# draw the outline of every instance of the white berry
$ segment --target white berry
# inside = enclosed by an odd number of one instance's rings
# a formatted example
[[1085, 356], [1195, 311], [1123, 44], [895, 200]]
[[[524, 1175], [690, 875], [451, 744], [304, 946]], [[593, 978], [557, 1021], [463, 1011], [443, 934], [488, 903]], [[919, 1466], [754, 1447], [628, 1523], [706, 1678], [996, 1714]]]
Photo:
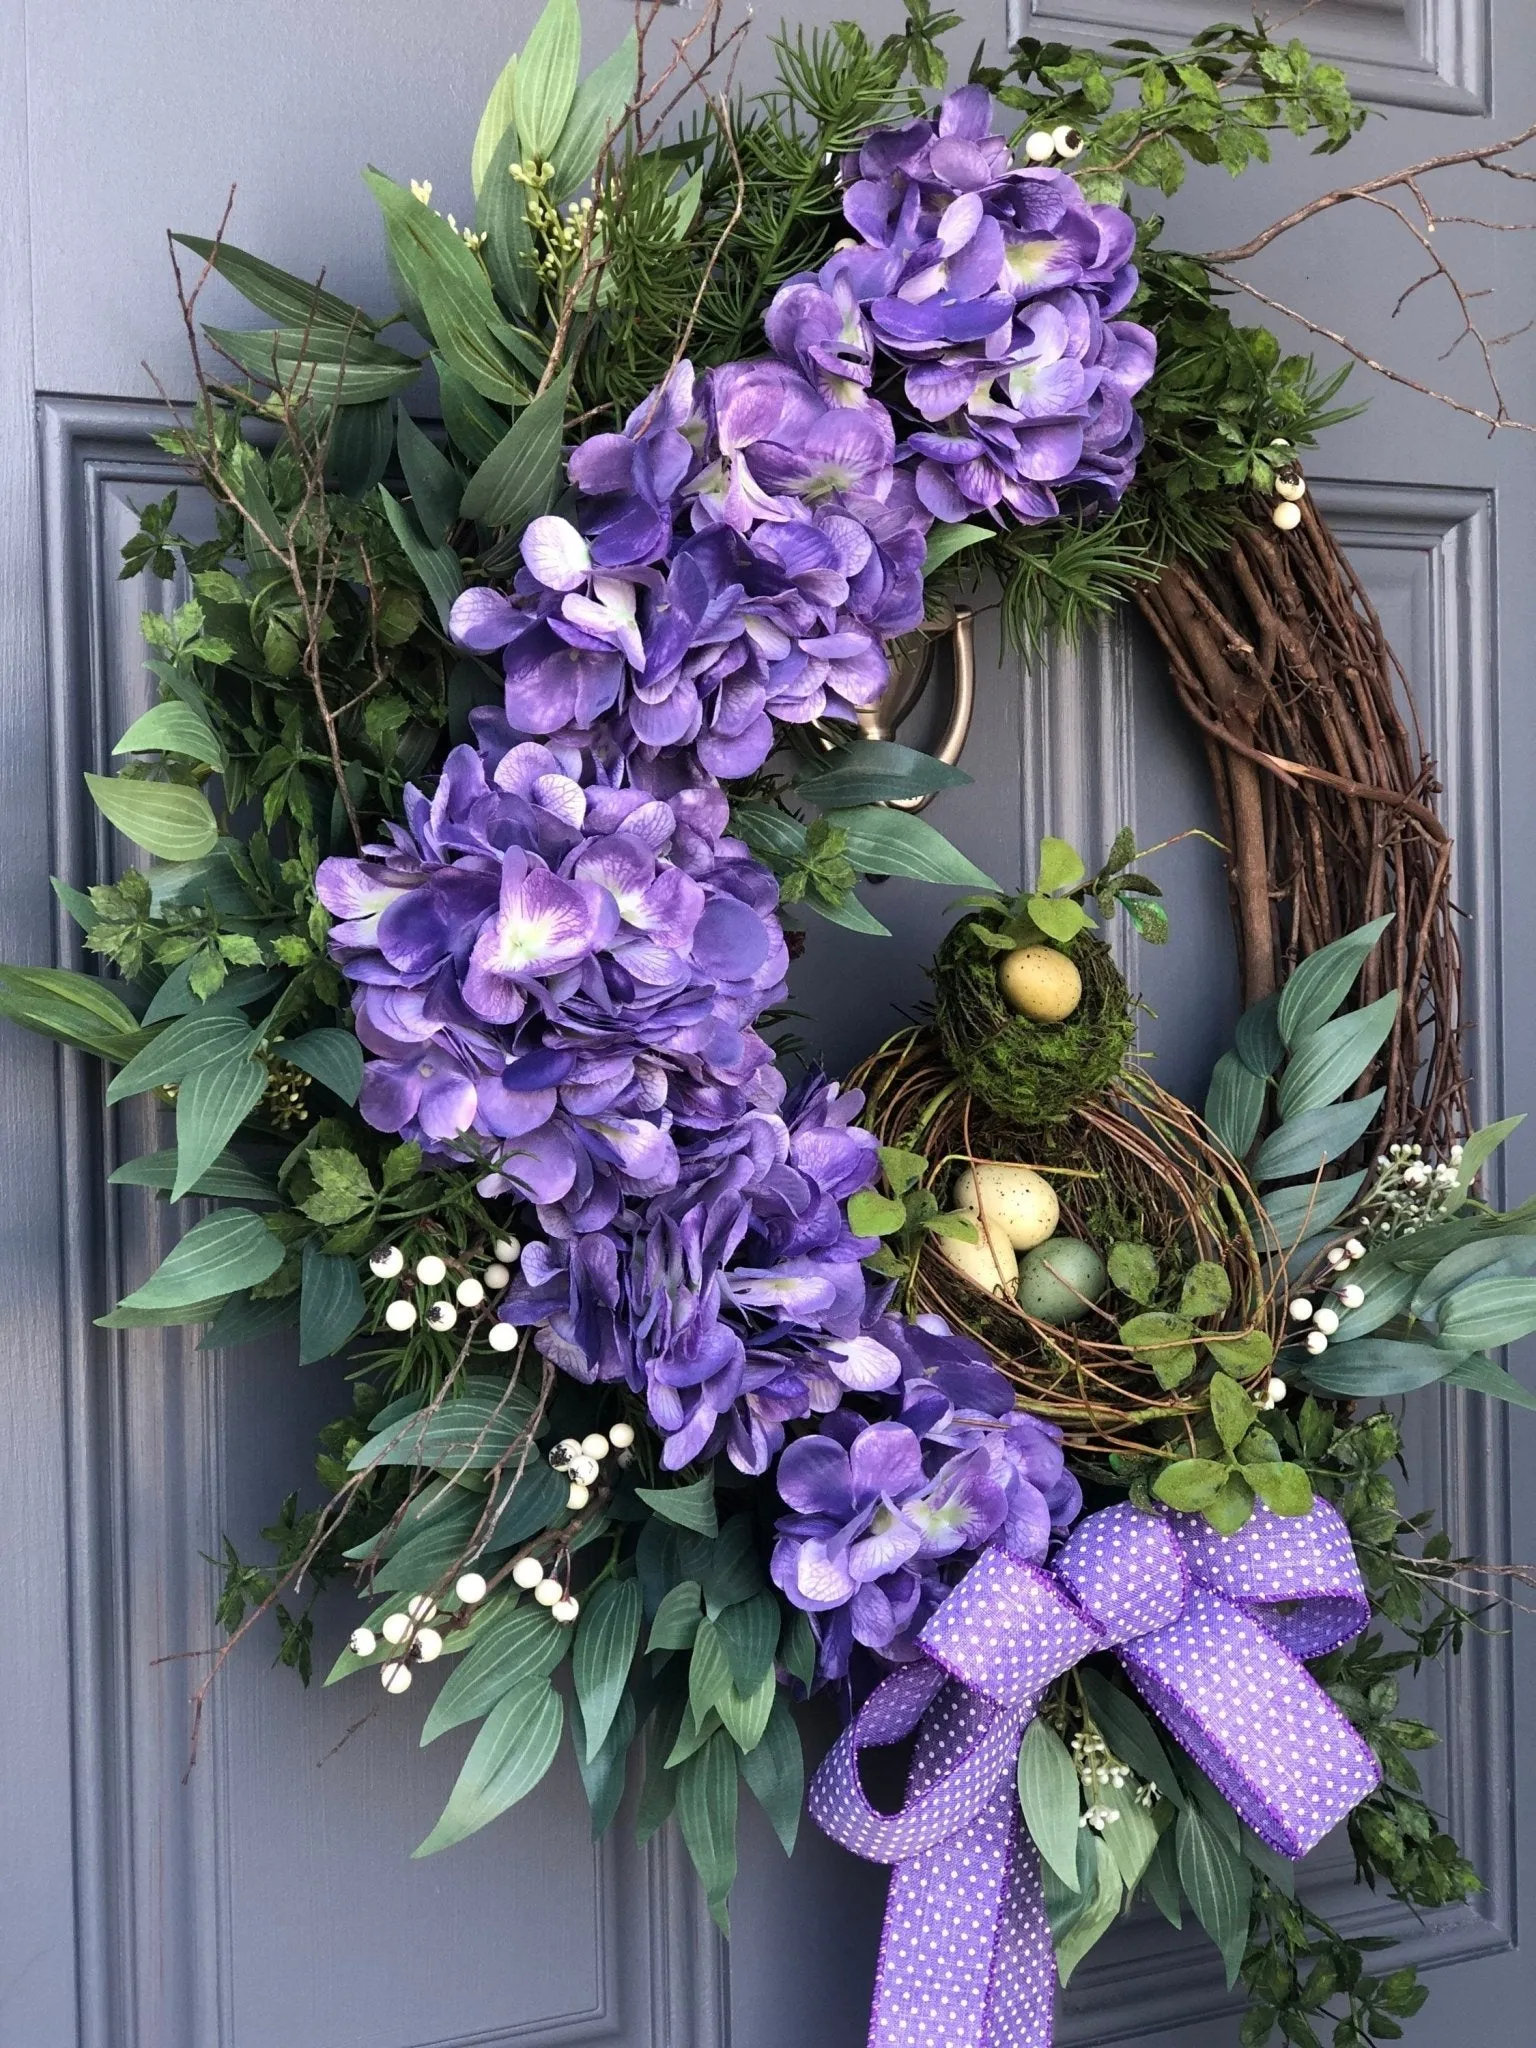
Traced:
[[419, 1623], [431, 1622], [437, 1615], [437, 1605], [428, 1595], [416, 1595], [407, 1602], [406, 1612], [410, 1619]]
[[429, 1305], [426, 1315], [426, 1322], [431, 1329], [441, 1334], [453, 1329], [457, 1321], [457, 1311], [451, 1302], [440, 1300]]
[[1357, 1283], [1348, 1283], [1339, 1290], [1339, 1298], [1345, 1309], [1356, 1309], [1363, 1305], [1365, 1298], [1365, 1290]]
[[635, 1431], [632, 1425], [622, 1421], [613, 1425], [608, 1433], [610, 1444], [616, 1449], [628, 1449], [635, 1441]]
[[426, 1663], [434, 1661], [441, 1655], [443, 1647], [443, 1638], [439, 1632], [429, 1627], [424, 1627], [416, 1633], [413, 1645], [413, 1652], [418, 1662]]
[[538, 1604], [548, 1607], [553, 1607], [564, 1597], [563, 1590], [558, 1581], [552, 1578], [542, 1578], [534, 1588], [534, 1598]]
[[601, 1461], [610, 1453], [610, 1439], [600, 1433], [593, 1432], [583, 1439], [579, 1447], [582, 1454], [589, 1458]]
[[600, 1467], [597, 1460], [587, 1456], [581, 1455], [572, 1460], [568, 1468], [569, 1475], [574, 1482], [588, 1486], [595, 1484], [600, 1475]]
[[1327, 1264], [1336, 1271], [1347, 1266], [1350, 1262], [1349, 1254], [1341, 1247], [1332, 1247], [1327, 1254]]
[[548, 1453], [548, 1461], [557, 1471], [569, 1466], [582, 1455], [580, 1442], [573, 1438], [565, 1438], [556, 1443]]
[[405, 1612], [398, 1612], [387, 1616], [382, 1624], [381, 1632], [385, 1641], [394, 1646], [401, 1644], [411, 1632], [411, 1620]]
[[455, 1595], [464, 1605], [475, 1605], [485, 1599], [489, 1587], [484, 1576], [477, 1572], [466, 1572], [457, 1579], [455, 1586]]
[[1308, 1332], [1306, 1339], [1306, 1348], [1312, 1355], [1319, 1355], [1328, 1349], [1328, 1336], [1320, 1330], [1314, 1329]]
[[589, 1487], [583, 1484], [577, 1483], [569, 1487], [567, 1497], [567, 1506], [569, 1510], [578, 1511], [587, 1507], [591, 1497]]
[[372, 1655], [377, 1647], [377, 1639], [373, 1630], [365, 1626], [360, 1626], [352, 1632], [349, 1641], [349, 1648], [357, 1657], [366, 1658]]
[[485, 1267], [483, 1275], [484, 1286], [493, 1291], [500, 1291], [508, 1285], [511, 1277], [508, 1267], [500, 1262], [492, 1262]]
[[1358, 1238], [1352, 1238], [1346, 1241], [1345, 1248], [1352, 1260], [1359, 1260], [1365, 1257], [1365, 1246]]
[[1283, 1379], [1275, 1376], [1268, 1381], [1263, 1398], [1262, 1405], [1266, 1410], [1272, 1410], [1282, 1404], [1287, 1395], [1287, 1386]]
[[469, 1310], [478, 1306], [484, 1301], [485, 1291], [481, 1281], [471, 1276], [467, 1276], [458, 1282], [455, 1288], [455, 1298], [459, 1305]]
[[493, 1248], [496, 1260], [509, 1265], [517, 1259], [521, 1248], [520, 1241], [515, 1238], [499, 1238], [495, 1240]]
[[1273, 507], [1271, 514], [1272, 525], [1283, 532], [1292, 531], [1301, 525], [1302, 514], [1298, 504], [1283, 499]]
[[447, 1268], [445, 1262], [437, 1254], [428, 1253], [416, 1261], [415, 1274], [418, 1281], [425, 1286], [437, 1286], [446, 1278]]
[[1051, 140], [1055, 153], [1070, 160], [1080, 155], [1085, 147], [1085, 140], [1080, 131], [1070, 124], [1062, 124], [1052, 131]]
[[417, 1310], [414, 1303], [407, 1299], [401, 1298], [390, 1302], [385, 1311], [384, 1321], [390, 1329], [402, 1333], [412, 1328], [417, 1320]]
[[578, 1600], [572, 1596], [567, 1596], [554, 1604], [551, 1610], [553, 1618], [563, 1624], [573, 1623], [579, 1615], [580, 1607]]
[[493, 1351], [505, 1353], [514, 1349], [518, 1343], [517, 1331], [513, 1325], [503, 1322], [497, 1322], [492, 1325], [487, 1334], [487, 1343]]
[[1034, 163], [1043, 163], [1054, 153], [1055, 147], [1053, 136], [1050, 132], [1041, 130], [1030, 133], [1024, 144], [1024, 152], [1028, 160]]
[[380, 1667], [381, 1681], [386, 1692], [397, 1695], [408, 1690], [412, 1682], [412, 1674], [407, 1664], [402, 1661], [390, 1661]]
[[397, 1246], [386, 1246], [378, 1249], [370, 1256], [369, 1263], [371, 1272], [380, 1279], [392, 1279], [399, 1275], [404, 1267], [404, 1256]]
[[543, 1565], [537, 1557], [528, 1556], [520, 1559], [514, 1564], [511, 1575], [514, 1583], [522, 1590], [537, 1588], [544, 1578]]
[[1277, 495], [1284, 501], [1296, 503], [1305, 497], [1307, 489], [1306, 483], [1299, 474], [1291, 476], [1282, 475], [1276, 478], [1275, 488]]
[[1318, 1309], [1313, 1320], [1313, 1329], [1322, 1332], [1325, 1337], [1334, 1336], [1339, 1326], [1338, 1314], [1330, 1308], [1324, 1307]]
[[1290, 1302], [1289, 1313], [1292, 1319], [1298, 1322], [1304, 1322], [1311, 1319], [1313, 1312], [1313, 1305], [1310, 1300], [1304, 1297], [1297, 1297]]

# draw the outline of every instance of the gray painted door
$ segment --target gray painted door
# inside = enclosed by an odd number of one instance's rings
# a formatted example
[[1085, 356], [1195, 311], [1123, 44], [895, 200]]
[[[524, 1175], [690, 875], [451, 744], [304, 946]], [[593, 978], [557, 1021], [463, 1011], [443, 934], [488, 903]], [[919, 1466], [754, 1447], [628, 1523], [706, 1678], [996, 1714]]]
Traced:
[[[414, 1709], [350, 1725], [357, 1696], [306, 1694], [253, 1653], [227, 1674], [199, 1765], [185, 1786], [187, 1663], [157, 1661], [207, 1644], [211, 1575], [198, 1561], [226, 1528], [248, 1541], [297, 1472], [334, 1389], [275, 1355], [199, 1359], [172, 1336], [94, 1332], [90, 1318], [153, 1254], [142, 1207], [104, 1199], [103, 1167], [139, 1143], [82, 1064], [7, 1034], [0, 1062], [5, 1445], [0, 1503], [0, 2048], [441, 2048], [608, 2040], [629, 2048], [857, 2048], [872, 1968], [881, 1876], [808, 1837], [788, 1870], [765, 1830], [748, 1819], [731, 1955], [717, 1945], [671, 1844], [590, 1846], [574, 1772], [562, 1769], [525, 1809], [443, 1860], [408, 1861], [453, 1776], [449, 1744], [417, 1754]], [[67, 958], [45, 876], [84, 879], [102, 853], [78, 784], [143, 695], [133, 590], [113, 580], [134, 504], [168, 484], [141, 358], [174, 377], [181, 356], [161, 229], [208, 227], [238, 177], [237, 238], [368, 302], [383, 297], [371, 205], [355, 171], [370, 158], [456, 193], [476, 113], [504, 48], [527, 31], [529, 3], [275, 0], [239, 11], [161, 0], [0, 0], [0, 732], [0, 958]], [[1536, 962], [1515, 877], [1536, 848], [1522, 773], [1536, 757], [1536, 699], [1524, 685], [1534, 603], [1526, 559], [1536, 485], [1528, 435], [1492, 441], [1400, 390], [1376, 389], [1370, 416], [1333, 436], [1317, 493], [1360, 562], [1426, 710], [1460, 847], [1460, 899], [1473, 917], [1471, 1006], [1485, 1109], [1536, 1101]], [[939, 821], [994, 873], [1016, 876], [1043, 828], [1095, 847], [1128, 820], [1146, 843], [1208, 816], [1198, 759], [1137, 634], [1119, 627], [1027, 674], [984, 633], [972, 787], [944, 799]], [[1500, 2045], [1527, 2039], [1536, 1968], [1516, 1946], [1520, 1877], [1536, 1870], [1536, 1803], [1517, 1700], [1536, 1696], [1530, 1631], [1481, 1642], [1426, 1695], [1448, 1737], [1435, 1788], [1490, 1883], [1482, 1902], [1425, 1926], [1350, 1886], [1344, 1857], [1320, 1859], [1328, 1909], [1440, 1966], [1416, 2042], [1474, 2031]], [[1524, 0], [1314, 0], [1303, 27], [1391, 111], [1345, 159], [1354, 177], [1520, 127], [1536, 107], [1536, 55]], [[1385, 319], [1408, 271], [1363, 209], [1280, 245], [1255, 280], [1427, 379], [1454, 331], [1445, 308]], [[1202, 1946], [1135, 1922], [1102, 1946], [1065, 2003], [1066, 2042], [1146, 2041], [1172, 2027], [1190, 2048], [1232, 2040], [1230, 2008]], [[1459, 1543], [1497, 1557], [1536, 1552], [1529, 1420], [1420, 1401], [1414, 1480], [1425, 1501], [1452, 1501]], [[1212, 855], [1193, 841], [1164, 865], [1184, 943], [1137, 963], [1163, 1074], [1196, 1085], [1232, 1013], [1226, 956], [1222, 883]], [[897, 937], [814, 944], [799, 989], [831, 1064], [847, 1064], [922, 994], [940, 895], [886, 884], [880, 906]], [[1181, 194], [1174, 224], [1191, 247], [1233, 242], [1328, 180], [1318, 162], [1284, 149], [1274, 172], [1232, 188], [1213, 173]], [[1194, 28], [1228, 11], [1196, 0], [1016, 0], [1035, 32], [1087, 39]], [[1529, 264], [1496, 245], [1504, 329], [1536, 312]], [[621, 29], [621, 0], [584, 0], [590, 45]], [[1536, 1145], [1515, 1143], [1510, 1193], [1536, 1182]], [[1536, 410], [1516, 344], [1508, 368], [1515, 411]], [[969, 25], [1000, 40], [1000, 0]], [[884, 28], [894, 0], [850, 10]]]

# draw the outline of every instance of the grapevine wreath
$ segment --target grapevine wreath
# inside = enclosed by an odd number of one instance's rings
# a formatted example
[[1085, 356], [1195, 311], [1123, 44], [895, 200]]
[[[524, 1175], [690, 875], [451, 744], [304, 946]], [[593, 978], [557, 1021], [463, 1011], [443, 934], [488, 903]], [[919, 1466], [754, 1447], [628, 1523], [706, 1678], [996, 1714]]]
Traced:
[[[1477, 1176], [1512, 1123], [1468, 1130], [1448, 842], [1399, 677], [1364, 593], [1309, 500], [1297, 456], [1337, 417], [1338, 384], [1230, 313], [1240, 260], [1174, 253], [1127, 195], [1176, 188], [1188, 159], [1241, 171], [1284, 129], [1338, 150], [1362, 121], [1340, 74], [1259, 28], [1213, 27], [1182, 53], [1024, 43], [952, 84], [926, 0], [881, 44], [849, 24], [781, 39], [769, 91], [731, 95], [736, 36], [709, 7], [662, 53], [652, 11], [583, 80], [577, 0], [554, 0], [494, 88], [473, 145], [474, 225], [373, 169], [396, 306], [381, 320], [217, 237], [173, 237], [197, 392], [161, 436], [217, 510], [212, 538], [183, 537], [174, 494], [143, 509], [123, 574], [187, 579], [186, 601], [143, 619], [157, 693], [90, 792], [149, 865], [58, 894], [111, 979], [67, 969], [0, 970], [5, 1014], [113, 1066], [106, 1099], [158, 1098], [169, 1142], [112, 1177], [194, 1208], [174, 1249], [100, 1324], [197, 1326], [205, 1348], [294, 1341], [304, 1363], [347, 1356], [351, 1404], [321, 1435], [322, 1506], [282, 1505], [270, 1562], [226, 1552], [223, 1651], [272, 1613], [285, 1661], [310, 1678], [316, 1589], [350, 1575], [368, 1606], [329, 1677], [431, 1696], [422, 1739], [476, 1725], [429, 1854], [492, 1822], [540, 1782], [568, 1728], [599, 1832], [634, 1781], [642, 1834], [675, 1819], [725, 1929], [742, 1780], [790, 1850], [807, 1797], [796, 1704], [826, 1689], [846, 1719], [807, 1804], [837, 1841], [894, 1867], [870, 2038], [884, 2044], [1050, 2041], [1054, 1987], [1137, 1899], [1200, 1921], [1250, 2000], [1243, 2042], [1386, 2041], [1425, 1996], [1412, 1968], [1380, 1969], [1295, 1893], [1293, 1862], [1344, 1822], [1362, 1878], [1421, 1908], [1466, 1898], [1479, 1881], [1421, 1797], [1410, 1754], [1435, 1738], [1396, 1710], [1396, 1673], [1461, 1641], [1468, 1564], [1396, 1505], [1399, 1424], [1377, 1401], [1439, 1383], [1536, 1406], [1493, 1354], [1536, 1327], [1532, 1213], [1491, 1208]], [[1055, 838], [1017, 895], [976, 869], [915, 807], [962, 771], [865, 730], [897, 659], [997, 590], [1013, 641], [1032, 648], [1125, 601], [1143, 611], [1212, 761], [1248, 1006], [1198, 1111], [1157, 1088], [1136, 1056], [1133, 995], [1101, 932], [1112, 918], [1159, 944], [1169, 921], [1126, 833], [1095, 871]], [[840, 1086], [781, 1043], [790, 967], [807, 918], [879, 934], [858, 883], [908, 875], [965, 892], [934, 967], [933, 1006]], [[859, 1752], [916, 1735], [904, 1802], [871, 1804]], [[272, 324], [202, 327], [197, 300], [217, 272]], [[404, 408], [429, 371], [441, 432]]]

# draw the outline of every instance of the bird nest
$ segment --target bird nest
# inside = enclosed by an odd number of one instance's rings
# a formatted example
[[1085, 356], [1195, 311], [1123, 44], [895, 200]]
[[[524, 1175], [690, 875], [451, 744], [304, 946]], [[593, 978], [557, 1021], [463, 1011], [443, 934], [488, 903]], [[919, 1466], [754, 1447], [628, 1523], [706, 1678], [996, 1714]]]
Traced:
[[[1283, 1258], [1243, 1170], [1192, 1111], [1133, 1068], [1060, 1120], [1029, 1131], [995, 1114], [956, 1075], [934, 1030], [918, 1027], [894, 1036], [850, 1078], [867, 1096], [862, 1122], [885, 1144], [920, 1154], [929, 1162], [923, 1182], [945, 1210], [953, 1205], [952, 1184], [965, 1166], [994, 1161], [1030, 1165], [1050, 1180], [1060, 1202], [1060, 1231], [1080, 1237], [1106, 1254], [1115, 1243], [1144, 1244], [1157, 1260], [1161, 1288], [1150, 1301], [1134, 1302], [1112, 1290], [1076, 1323], [1060, 1326], [1034, 1319], [1009, 1296], [990, 1296], [947, 1261], [938, 1236], [924, 1232], [904, 1282], [907, 1313], [936, 1313], [979, 1343], [1017, 1388], [1020, 1408], [1060, 1425], [1067, 1447], [1087, 1459], [1150, 1452], [1181, 1438], [1192, 1446], [1196, 1420], [1207, 1408], [1210, 1370], [1218, 1361], [1235, 1378], [1261, 1386], [1270, 1373], [1260, 1335], [1274, 1348], [1284, 1323]], [[1139, 1312], [1178, 1308], [1180, 1278], [1199, 1262], [1221, 1267], [1231, 1287], [1228, 1306], [1195, 1329], [1201, 1364], [1179, 1386], [1166, 1386], [1154, 1363], [1120, 1339], [1120, 1325]]]

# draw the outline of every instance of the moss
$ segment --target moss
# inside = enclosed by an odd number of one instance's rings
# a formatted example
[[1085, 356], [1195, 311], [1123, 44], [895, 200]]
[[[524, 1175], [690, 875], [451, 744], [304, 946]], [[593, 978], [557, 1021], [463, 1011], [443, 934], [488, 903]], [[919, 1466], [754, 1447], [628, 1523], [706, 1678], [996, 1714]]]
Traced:
[[1066, 949], [1083, 978], [1083, 998], [1076, 1012], [1060, 1023], [1040, 1023], [1017, 1014], [1004, 1002], [998, 984], [999, 954], [982, 941], [983, 918], [975, 913], [957, 922], [946, 938], [935, 963], [936, 1019], [947, 1057], [971, 1093], [1009, 1122], [1033, 1129], [1060, 1123], [1080, 1103], [1103, 1092], [1121, 1071], [1135, 1033], [1129, 993], [1106, 945], [1092, 933], [1082, 933]]

